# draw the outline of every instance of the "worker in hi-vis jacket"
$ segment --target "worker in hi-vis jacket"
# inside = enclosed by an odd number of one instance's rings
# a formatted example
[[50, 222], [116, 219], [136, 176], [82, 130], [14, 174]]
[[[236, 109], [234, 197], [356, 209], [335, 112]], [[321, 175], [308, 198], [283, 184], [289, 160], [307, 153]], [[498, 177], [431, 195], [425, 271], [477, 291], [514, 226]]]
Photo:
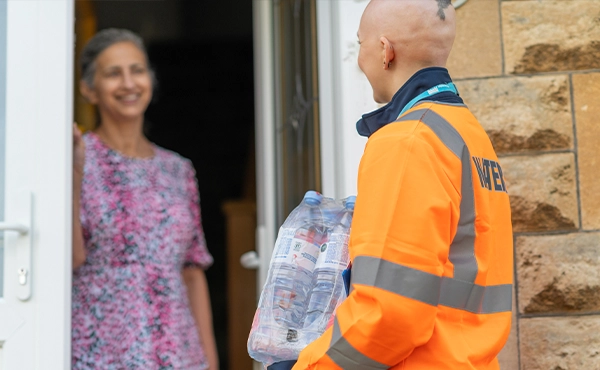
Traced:
[[401, 369], [405, 370], [484, 369], [499, 369], [497, 357], [510, 332], [513, 270], [513, 251], [509, 199], [503, 170], [486, 133], [460, 97], [445, 67], [455, 36], [455, 12], [449, 0], [371, 0], [363, 14], [357, 35], [360, 48], [358, 63], [372, 86], [375, 100], [387, 105], [362, 117], [357, 124], [358, 133], [369, 138], [359, 166], [357, 197], [350, 238], [351, 271], [350, 294], [337, 310], [332, 326], [318, 339], [303, 350], [293, 369]]

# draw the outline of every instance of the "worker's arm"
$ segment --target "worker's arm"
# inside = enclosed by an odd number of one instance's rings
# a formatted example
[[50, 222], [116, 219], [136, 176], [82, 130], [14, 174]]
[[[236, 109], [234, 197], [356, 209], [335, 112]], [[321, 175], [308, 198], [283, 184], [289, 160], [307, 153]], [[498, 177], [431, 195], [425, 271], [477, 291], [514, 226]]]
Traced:
[[[439, 162], [439, 153], [430, 144], [408, 132], [380, 135], [369, 140], [359, 170], [358, 194], [352, 227], [350, 252], [353, 263], [351, 294], [337, 310], [334, 326], [302, 352], [294, 369], [386, 369], [400, 363], [417, 347], [427, 343], [433, 332], [440, 282], [452, 237], [456, 229], [454, 225], [460, 196]], [[459, 172], [461, 162], [457, 162]]]

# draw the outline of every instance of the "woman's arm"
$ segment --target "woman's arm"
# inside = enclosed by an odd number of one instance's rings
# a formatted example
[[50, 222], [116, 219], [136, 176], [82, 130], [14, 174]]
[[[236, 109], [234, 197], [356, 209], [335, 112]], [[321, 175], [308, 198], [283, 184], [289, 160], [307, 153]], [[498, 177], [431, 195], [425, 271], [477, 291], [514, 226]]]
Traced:
[[199, 268], [191, 267], [183, 269], [183, 277], [187, 287], [187, 291], [192, 313], [195, 319], [209, 365], [209, 370], [219, 370], [218, 358], [212, 323], [212, 314], [210, 300], [206, 278], [203, 270]]
[[80, 202], [83, 174], [83, 169], [85, 161], [85, 145], [83, 141], [81, 132], [74, 123], [73, 132], [73, 211], [72, 215], [73, 219], [72, 224], [72, 240], [73, 256], [72, 267], [74, 271], [85, 262], [86, 257], [84, 245], [83, 234], [80, 218]]

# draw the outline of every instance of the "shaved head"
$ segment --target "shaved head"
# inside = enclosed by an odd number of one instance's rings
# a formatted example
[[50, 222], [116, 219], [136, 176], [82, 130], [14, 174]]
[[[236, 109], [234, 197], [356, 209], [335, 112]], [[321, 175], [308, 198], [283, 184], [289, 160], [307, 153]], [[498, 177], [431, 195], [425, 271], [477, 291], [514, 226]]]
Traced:
[[359, 54], [359, 65], [373, 86], [375, 100], [381, 103], [388, 102], [396, 91], [418, 70], [432, 66], [445, 67], [455, 36], [455, 14], [450, 0], [371, 0], [362, 16], [358, 33], [361, 50]]

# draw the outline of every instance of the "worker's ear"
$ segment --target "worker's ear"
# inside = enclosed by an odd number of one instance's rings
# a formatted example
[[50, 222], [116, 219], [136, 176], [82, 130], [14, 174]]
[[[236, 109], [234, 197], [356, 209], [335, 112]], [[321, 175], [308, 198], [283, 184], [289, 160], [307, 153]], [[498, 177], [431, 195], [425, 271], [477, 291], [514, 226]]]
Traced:
[[80, 80], [80, 92], [87, 102], [91, 104], [97, 104], [98, 100], [97, 96], [96, 91], [87, 84], [84, 80]]
[[383, 64], [384, 70], [388, 70], [390, 68], [395, 57], [395, 53], [392, 45], [390, 41], [384, 36], [383, 35], [380, 39], [381, 44], [382, 48], [382, 54]]

